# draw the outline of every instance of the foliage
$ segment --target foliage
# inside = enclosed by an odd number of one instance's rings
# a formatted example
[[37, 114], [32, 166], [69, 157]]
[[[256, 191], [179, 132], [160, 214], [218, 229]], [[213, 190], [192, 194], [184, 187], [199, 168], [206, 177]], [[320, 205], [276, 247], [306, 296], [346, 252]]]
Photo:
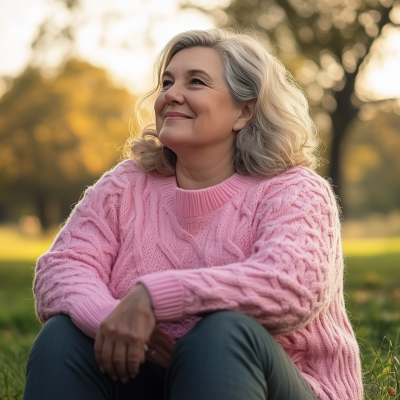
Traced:
[[[350, 318], [358, 338], [363, 355], [362, 362], [366, 392], [366, 400], [383, 400], [397, 398], [388, 396], [388, 386], [395, 388], [397, 393], [400, 393], [395, 381], [400, 353], [396, 338], [400, 323], [400, 313], [397, 305], [400, 298], [400, 278], [398, 272], [400, 253], [370, 257], [348, 257], [346, 261], [347, 269], [345, 290], [346, 294], [346, 303]], [[26, 362], [31, 344], [41, 325], [34, 318], [31, 285], [34, 262], [0, 261], [0, 280], [3, 284], [0, 289], [0, 399], [21, 399], [23, 388]]]
[[[355, 93], [355, 84], [357, 75], [375, 39], [381, 32], [383, 27], [390, 23], [390, 17], [393, 23], [399, 23], [400, 4], [393, 5], [393, 0], [339, 0], [335, 1], [315, 0], [231, 0], [225, 8], [204, 11], [214, 16], [217, 23], [240, 28], [245, 32], [255, 33], [260, 40], [265, 42], [287, 65], [306, 91], [317, 122], [326, 132], [331, 124], [332, 137], [329, 170], [328, 174], [337, 186], [336, 190], [340, 195], [339, 167], [341, 142], [350, 123], [356, 115], [362, 102]], [[181, 2], [186, 6], [194, 6], [195, 2], [189, 0]]]
[[371, 210], [384, 213], [399, 207], [400, 202], [400, 182], [399, 178], [400, 160], [397, 153], [400, 146], [400, 111], [396, 109], [397, 114], [391, 111], [391, 107], [386, 104], [387, 109], [383, 108], [384, 104], [379, 107], [368, 104], [362, 110], [365, 120], [361, 121], [357, 120], [353, 122], [346, 138], [343, 142], [343, 157], [342, 161], [343, 179], [343, 199], [346, 205], [347, 215], [353, 218], [364, 218]]
[[77, 201], [84, 188], [95, 181], [103, 172], [115, 164], [120, 156], [117, 150], [122, 146], [128, 136], [127, 119], [129, 107], [133, 104], [133, 100], [126, 90], [114, 86], [104, 70], [78, 60], [69, 60], [54, 79], [46, 79], [35, 69], [28, 69], [14, 81], [13, 88], [0, 99], [0, 202], [14, 209], [19, 202], [26, 207], [33, 209], [32, 213], [38, 215], [45, 226], [69, 215], [71, 205]]

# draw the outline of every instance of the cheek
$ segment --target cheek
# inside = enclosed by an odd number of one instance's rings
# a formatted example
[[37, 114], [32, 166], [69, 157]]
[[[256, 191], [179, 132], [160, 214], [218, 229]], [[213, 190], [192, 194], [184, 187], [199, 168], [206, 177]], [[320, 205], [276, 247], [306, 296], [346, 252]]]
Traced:
[[196, 115], [196, 122], [203, 124], [210, 123], [217, 118], [219, 105], [215, 98], [208, 96], [194, 96], [190, 99], [188, 101], [190, 107]]
[[157, 132], [159, 132], [161, 128], [163, 123], [162, 114], [163, 110], [165, 105], [164, 96], [163, 94], [160, 94], [157, 98], [154, 104], [154, 108], [156, 123], [156, 128]]
[[212, 98], [208, 97], [207, 99], [194, 99], [191, 104], [193, 109], [197, 115], [197, 122], [200, 129], [206, 129], [211, 132], [215, 130], [220, 132], [223, 131], [228, 131], [230, 132], [236, 118], [237, 110], [231, 105], [231, 101], [224, 96], [213, 96]]

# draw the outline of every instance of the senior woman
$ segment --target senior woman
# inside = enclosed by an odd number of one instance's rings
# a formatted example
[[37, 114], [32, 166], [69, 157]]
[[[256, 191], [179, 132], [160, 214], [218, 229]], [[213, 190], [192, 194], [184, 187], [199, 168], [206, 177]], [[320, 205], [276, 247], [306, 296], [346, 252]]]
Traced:
[[44, 326], [33, 345], [27, 367], [26, 399], [240, 400], [362, 400], [363, 394], [358, 346], [346, 314], [343, 296], [343, 267], [338, 210], [330, 185], [315, 173], [317, 136], [306, 99], [283, 66], [254, 39], [222, 30], [185, 32], [173, 38], [158, 57], [158, 86], [149, 94], [154, 96], [155, 125], [143, 127], [141, 135], [131, 142], [131, 157], [107, 173], [85, 193], [48, 252], [38, 260], [34, 287], [37, 314]]

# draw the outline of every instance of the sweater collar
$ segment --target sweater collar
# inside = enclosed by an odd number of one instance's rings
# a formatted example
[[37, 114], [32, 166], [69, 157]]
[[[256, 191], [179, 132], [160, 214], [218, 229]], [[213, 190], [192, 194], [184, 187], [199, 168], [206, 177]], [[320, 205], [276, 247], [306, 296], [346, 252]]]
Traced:
[[156, 177], [161, 202], [165, 204], [174, 211], [175, 214], [187, 217], [201, 216], [209, 213], [217, 209], [234, 197], [235, 195], [244, 191], [255, 181], [255, 177], [240, 175], [236, 173], [219, 184], [204, 189], [194, 190], [187, 190], [177, 187], [176, 176], [166, 177]]

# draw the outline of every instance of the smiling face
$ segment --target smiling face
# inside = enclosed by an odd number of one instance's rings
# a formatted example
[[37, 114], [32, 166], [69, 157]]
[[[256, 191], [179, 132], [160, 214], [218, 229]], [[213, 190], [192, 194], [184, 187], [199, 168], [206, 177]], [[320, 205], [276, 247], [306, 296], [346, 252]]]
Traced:
[[160, 142], [178, 154], [179, 159], [179, 152], [191, 148], [197, 148], [213, 146], [226, 147], [230, 152], [233, 148], [236, 132], [244, 127], [245, 123], [240, 117], [243, 109], [235, 103], [231, 96], [225, 79], [222, 61], [218, 52], [214, 49], [201, 47], [195, 47], [179, 51], [172, 59], [164, 72], [162, 88], [155, 102], [156, 128]]

